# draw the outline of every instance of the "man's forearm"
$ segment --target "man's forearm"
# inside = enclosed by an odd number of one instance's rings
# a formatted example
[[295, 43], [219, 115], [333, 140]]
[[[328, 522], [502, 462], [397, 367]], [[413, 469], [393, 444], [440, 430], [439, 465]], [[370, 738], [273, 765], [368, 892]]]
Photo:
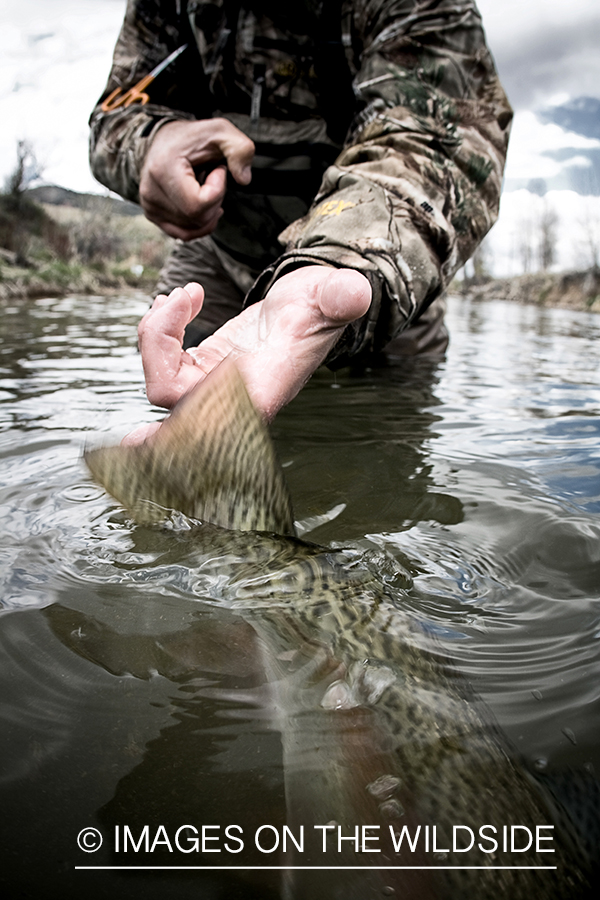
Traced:
[[[476, 10], [470, 0], [440, 0], [438, 4], [414, 5], [412, 13], [405, 3], [388, 2], [377, 33], [365, 31], [362, 66], [353, 83], [365, 106], [355, 120], [346, 148], [325, 174], [320, 191], [307, 215], [294, 223], [280, 236], [287, 248], [283, 256], [259, 282], [250, 299], [251, 303], [289, 270], [308, 261], [355, 268], [370, 278], [374, 298], [367, 317], [349, 327], [335, 353], [342, 355], [380, 348], [411, 322], [447, 286], [455, 271], [468, 259], [497, 216], [512, 111], [498, 81]], [[355, 3], [357, 17], [363, 4]]]

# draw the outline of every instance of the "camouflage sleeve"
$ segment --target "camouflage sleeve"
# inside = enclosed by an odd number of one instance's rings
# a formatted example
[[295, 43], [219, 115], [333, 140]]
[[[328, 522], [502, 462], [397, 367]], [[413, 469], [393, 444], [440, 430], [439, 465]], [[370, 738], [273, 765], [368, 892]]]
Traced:
[[328, 361], [338, 364], [361, 350], [379, 349], [406, 327], [446, 288], [456, 270], [467, 260], [496, 219], [512, 112], [496, 74], [477, 10], [472, 0], [353, 0], [354, 29], [362, 37], [363, 49], [353, 88], [362, 104], [341, 154], [325, 174], [321, 188], [306, 216], [290, 225], [279, 238], [287, 248], [275, 265], [259, 279], [255, 289], [264, 295], [274, 280], [299, 266], [316, 263], [356, 268], [370, 279], [374, 298], [368, 314], [348, 329]]
[[[177, 6], [174, 0], [128, 0], [124, 22], [115, 49], [112, 67], [107, 85], [90, 117], [90, 166], [97, 180], [126, 199], [139, 203], [138, 195], [140, 172], [149, 144], [157, 130], [168, 121], [196, 118], [179, 86], [192, 78], [198, 84], [198, 67], [190, 74], [190, 50], [170, 68], [170, 79], [156, 80], [146, 90], [151, 100], [144, 106], [136, 104], [127, 108], [120, 107], [110, 112], [102, 112], [102, 102], [118, 87], [125, 93], [173, 51], [189, 40], [191, 51], [193, 40], [186, 31], [186, 21], [177, 14]], [[170, 86], [167, 94], [163, 87], [165, 83]]]

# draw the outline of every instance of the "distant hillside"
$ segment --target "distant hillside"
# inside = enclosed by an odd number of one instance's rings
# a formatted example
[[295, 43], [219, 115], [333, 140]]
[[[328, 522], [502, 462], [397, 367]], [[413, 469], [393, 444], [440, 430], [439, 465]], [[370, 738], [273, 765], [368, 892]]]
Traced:
[[137, 205], [119, 198], [106, 195], [85, 193], [80, 193], [55, 185], [44, 185], [24, 191], [25, 195], [37, 203], [55, 206], [65, 206], [82, 209], [88, 209], [91, 205], [96, 209], [105, 208], [113, 214], [123, 216], [137, 216], [142, 214], [141, 208]]

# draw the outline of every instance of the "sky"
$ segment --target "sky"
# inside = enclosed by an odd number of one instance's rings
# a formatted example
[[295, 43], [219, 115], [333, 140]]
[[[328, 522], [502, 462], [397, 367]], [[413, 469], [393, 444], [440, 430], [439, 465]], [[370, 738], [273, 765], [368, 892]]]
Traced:
[[[518, 250], [526, 232], [535, 231], [536, 222], [550, 207], [559, 221], [557, 269], [585, 263], [584, 240], [580, 234], [600, 224], [600, 1], [586, 0], [478, 0], [485, 30], [503, 83], [515, 112], [500, 219], [487, 243], [495, 274], [515, 274], [522, 264]], [[112, 53], [125, 8], [125, 0], [0, 0], [0, 168], [0, 184], [15, 166], [17, 140], [29, 140], [35, 151], [45, 181], [80, 191], [104, 192], [89, 172], [87, 157], [87, 119], [107, 79]]]

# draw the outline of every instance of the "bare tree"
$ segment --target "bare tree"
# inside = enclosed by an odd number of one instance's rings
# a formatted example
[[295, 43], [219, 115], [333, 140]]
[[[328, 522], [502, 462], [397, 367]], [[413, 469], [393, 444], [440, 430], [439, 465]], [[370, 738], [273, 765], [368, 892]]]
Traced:
[[538, 252], [538, 259], [539, 267], [543, 271], [547, 271], [556, 260], [557, 231], [558, 217], [553, 207], [544, 199], [542, 208], [538, 222], [539, 239]]
[[490, 280], [492, 276], [493, 264], [493, 256], [491, 244], [487, 236], [478, 246], [471, 259], [472, 273], [472, 283], [477, 284], [482, 284]]
[[530, 209], [522, 213], [517, 222], [514, 238], [515, 242], [515, 253], [521, 265], [522, 272], [526, 274], [537, 271], [547, 271], [556, 260], [558, 215], [546, 197], [542, 199], [532, 196]]
[[14, 169], [5, 180], [4, 193], [15, 198], [19, 196], [26, 190], [30, 183], [40, 177], [42, 172], [41, 167], [37, 159], [30, 141], [20, 140], [17, 143], [17, 161]]
[[517, 256], [521, 264], [522, 270], [524, 274], [528, 273], [532, 270], [533, 262], [535, 257], [534, 248], [534, 226], [532, 217], [528, 213], [520, 216], [517, 222], [517, 229], [515, 237]]
[[4, 189], [0, 194], [0, 246], [14, 253], [18, 264], [25, 267], [33, 265], [30, 254], [42, 245], [48, 247], [62, 259], [66, 259], [70, 251], [70, 240], [66, 231], [49, 217], [42, 207], [35, 203], [27, 193], [27, 189], [31, 182], [40, 177], [41, 169], [31, 145], [28, 141], [20, 140], [17, 144], [17, 158], [15, 167], [12, 172], [5, 180]]
[[579, 256], [582, 260], [583, 265], [587, 268], [600, 269], [600, 205], [592, 203], [596, 198], [587, 197], [583, 209], [582, 214], [579, 220], [579, 226], [581, 239], [578, 243]]

